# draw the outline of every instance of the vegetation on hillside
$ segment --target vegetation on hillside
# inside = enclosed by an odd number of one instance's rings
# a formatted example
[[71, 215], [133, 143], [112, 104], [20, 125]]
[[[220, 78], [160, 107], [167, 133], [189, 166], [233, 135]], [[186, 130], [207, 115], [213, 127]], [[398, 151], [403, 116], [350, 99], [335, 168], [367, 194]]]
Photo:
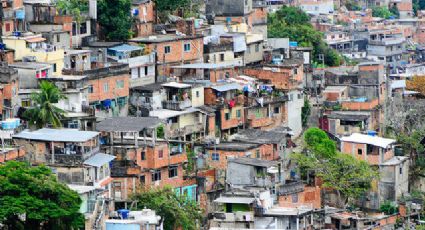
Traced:
[[350, 154], [346, 154], [338, 152], [335, 143], [328, 137], [326, 133], [318, 128], [310, 128], [305, 132], [304, 139], [306, 147], [306, 153], [296, 153], [292, 155], [292, 159], [296, 161], [302, 176], [305, 177], [312, 174], [320, 178], [323, 182], [323, 187], [333, 189], [337, 193], [339, 206], [342, 207], [347, 203], [351, 203], [354, 199], [358, 198], [371, 188], [371, 182], [379, 177], [379, 173], [366, 162], [356, 159]]
[[112, 41], [121, 41], [126, 40], [130, 38], [132, 34], [131, 28], [132, 24], [131, 7], [131, 0], [98, 0], [98, 22], [101, 27], [104, 34], [107, 40]]
[[135, 210], [140, 210], [144, 208], [155, 210], [157, 214], [161, 216], [161, 221], [164, 225], [165, 230], [183, 229], [188, 230], [194, 230], [199, 229], [198, 226], [202, 218], [202, 214], [198, 204], [195, 202], [189, 199], [183, 194], [178, 195], [172, 188], [165, 187], [167, 188], [148, 188], [140, 190], [138, 193], [133, 195], [132, 199], [137, 202]]
[[55, 175], [45, 166], [39, 166], [35, 167], [23, 162], [9, 161], [4, 164], [0, 164], [0, 224], [4, 225], [8, 229], [20, 230], [29, 229], [64, 230], [81, 229], [84, 225], [84, 216], [79, 212], [81, 200], [78, 194], [70, 189], [64, 184], [58, 182]]
[[62, 126], [61, 119], [65, 116], [65, 111], [59, 108], [54, 104], [58, 103], [62, 99], [66, 99], [66, 97], [53, 83], [46, 81], [42, 81], [39, 85], [40, 91], [31, 95], [32, 102], [34, 103], [33, 107], [25, 111], [23, 115], [25, 119], [29, 121], [29, 125], [33, 127], [40, 128], [47, 127], [45, 126], [50, 125], [55, 128]]
[[272, 38], [288, 38], [292, 41], [298, 42], [299, 46], [308, 47], [313, 47], [313, 58], [315, 62], [322, 63], [319, 59], [319, 54], [324, 54], [325, 64], [329, 66], [338, 66], [343, 63], [343, 59], [339, 53], [333, 49], [329, 48], [323, 39], [323, 34], [320, 32], [314, 29], [310, 22], [310, 17], [302, 10], [300, 8], [284, 6], [277, 11], [268, 15], [268, 36]]

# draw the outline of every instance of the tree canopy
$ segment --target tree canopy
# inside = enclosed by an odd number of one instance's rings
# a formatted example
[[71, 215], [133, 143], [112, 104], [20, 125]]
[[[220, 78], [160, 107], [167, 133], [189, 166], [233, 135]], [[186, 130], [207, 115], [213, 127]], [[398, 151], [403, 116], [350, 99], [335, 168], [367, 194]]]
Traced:
[[369, 166], [367, 162], [359, 160], [348, 154], [339, 153], [334, 142], [329, 138], [325, 132], [317, 128], [312, 128], [307, 130], [304, 136], [304, 141], [306, 144], [306, 153], [296, 153], [291, 156], [296, 161], [302, 175], [306, 175], [312, 172], [318, 177], [322, 179], [324, 187], [334, 189], [339, 196], [339, 200], [340, 206], [364, 194], [371, 186], [371, 182], [378, 177], [378, 172], [370, 166]]
[[316, 62], [319, 62], [318, 58], [319, 54], [324, 54], [325, 60], [325, 64], [329, 66], [338, 66], [342, 64], [343, 60], [338, 52], [328, 47], [326, 43], [324, 42], [322, 33], [314, 29], [310, 22], [310, 18], [304, 11], [299, 8], [284, 6], [277, 11], [268, 15], [268, 36], [272, 38], [288, 38], [292, 41], [298, 42], [300, 46], [307, 47], [313, 47], [313, 57]]
[[372, 16], [374, 17], [378, 17], [388, 19], [391, 17], [397, 17], [386, 7], [379, 7], [377, 6], [372, 8]]
[[410, 90], [416, 91], [420, 93], [425, 96], [425, 76], [414, 76], [412, 79], [407, 81], [406, 84], [406, 88]]
[[132, 34], [131, 29], [132, 24], [131, 7], [131, 0], [99, 0], [98, 3], [98, 22], [102, 29], [102, 31], [105, 35], [106, 39], [110, 41], [119, 41], [126, 40], [130, 38]]
[[144, 188], [133, 196], [133, 200], [137, 202], [136, 209], [139, 210], [144, 208], [148, 208], [156, 211], [157, 214], [161, 216], [161, 222], [164, 222], [164, 230], [173, 230], [179, 227], [186, 230], [197, 230], [197, 223], [201, 220], [202, 216], [200, 208], [195, 202], [188, 199], [183, 195], [178, 195], [170, 188]]
[[78, 194], [70, 189], [64, 184], [58, 182], [50, 169], [45, 166], [32, 167], [28, 164], [23, 162], [10, 161], [0, 165], [0, 223], [10, 229], [16, 230], [25, 229], [69, 230], [82, 228], [84, 224], [84, 216], [79, 212], [81, 200]]
[[81, 14], [81, 12], [88, 12], [89, 8], [88, 0], [57, 0], [56, 3], [57, 8], [65, 14], [68, 14], [73, 16], [78, 23], [80, 23], [82, 19]]
[[63, 126], [60, 119], [64, 117], [65, 111], [61, 109], [54, 105], [62, 99], [66, 99], [66, 96], [52, 83], [47, 81], [43, 81], [39, 84], [40, 92], [31, 94], [31, 98], [34, 104], [34, 107], [27, 110], [23, 115], [25, 119], [29, 121], [29, 126], [35, 126], [39, 128], [45, 127], [48, 123], [49, 124], [56, 128]]

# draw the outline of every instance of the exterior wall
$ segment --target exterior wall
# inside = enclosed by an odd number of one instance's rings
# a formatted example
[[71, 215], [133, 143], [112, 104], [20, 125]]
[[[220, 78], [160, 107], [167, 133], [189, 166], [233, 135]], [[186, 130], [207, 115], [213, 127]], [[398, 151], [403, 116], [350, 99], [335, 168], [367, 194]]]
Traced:
[[244, 74], [255, 77], [262, 80], [267, 80], [271, 82], [277, 89], [281, 89], [286, 90], [295, 87], [291, 81], [293, 78], [292, 76], [285, 72], [273, 72], [271, 68], [259, 69], [249, 68], [244, 69]]
[[[137, 164], [141, 167], [145, 169], [157, 169], [168, 166], [168, 165], [177, 164], [182, 164], [182, 163], [187, 161], [187, 156], [185, 152], [172, 156], [170, 155], [170, 151], [168, 145], [164, 144], [158, 144], [154, 148], [148, 147], [146, 150], [146, 160], [142, 160], [141, 155], [141, 153], [138, 153], [137, 160]], [[162, 158], [159, 157], [162, 150]]]
[[301, 118], [302, 108], [304, 105], [304, 97], [302, 92], [297, 90], [295, 90], [289, 92], [289, 100], [287, 104], [288, 109], [287, 107], [288, 126], [293, 130], [295, 138], [301, 134], [302, 130], [302, 122]]
[[136, 36], [148, 36], [152, 34], [153, 32], [153, 23], [155, 18], [154, 13], [154, 9], [153, 2], [151, 1], [147, 1], [147, 2], [139, 4], [137, 7], [139, 11], [139, 13], [137, 17], [138, 21], [136, 23], [137, 32]]
[[135, 192], [142, 185], [137, 177], [121, 177], [119, 178], [113, 178], [112, 187], [112, 192], [111, 190], [112, 198], [116, 201], [124, 201], [129, 199], [131, 194]]
[[15, 50], [15, 60], [22, 60], [23, 57], [28, 56], [35, 56], [37, 61], [40, 62], [45, 62], [56, 65], [56, 71], [52, 73], [55, 75], [60, 75], [62, 70], [64, 67], [64, 50], [62, 49], [56, 49], [56, 51], [47, 52], [43, 51], [33, 51], [30, 49], [26, 47], [26, 42], [25, 40], [17, 39], [9, 39], [5, 38], [7, 39], [3, 39], [4, 44], [6, 44], [6, 47]]
[[[192, 39], [188, 38], [184, 39], [152, 44], [148, 44], [147, 47], [150, 50], [156, 50], [158, 59], [158, 71], [160, 75], [166, 75], [169, 73], [169, 69], [167, 68], [163, 71], [161, 64], [166, 63], [164, 64], [175, 63], [184, 63], [192, 61], [203, 58], [203, 38], [194, 38]], [[187, 52], [184, 51], [184, 44], [191, 44], [191, 49]], [[170, 46], [171, 51], [166, 55], [164, 51], [166, 46]]]
[[192, 107], [198, 107], [204, 105], [204, 88], [202, 87], [195, 87], [197, 88], [192, 88], [191, 93], [191, 97]]
[[[227, 108], [220, 110], [221, 131], [222, 130], [224, 130], [237, 127], [240, 125], [242, 125], [244, 121], [244, 111], [243, 106], [239, 105], [237, 105], [231, 109], [227, 109]], [[225, 115], [226, 113], [230, 113], [230, 119], [228, 120], [225, 119]], [[240, 117], [237, 117], [237, 111], [240, 110]]]
[[259, 42], [255, 43], [247, 44], [247, 51], [245, 51], [244, 59], [244, 63], [247, 64], [255, 63], [260, 62], [263, 60], [263, 46], [262, 42]]
[[8, 149], [7, 148], [5, 152], [0, 153], [0, 163], [3, 163], [7, 161], [13, 160], [17, 160], [21, 158], [25, 157], [26, 153], [25, 149], [23, 147], [19, 147], [19, 148]]
[[299, 3], [300, 8], [309, 13], [318, 15], [319, 14], [329, 14], [333, 12], [334, 10], [334, 1], [332, 0], [319, 0], [315, 1], [311, 0], [300, 0]]
[[372, 110], [379, 105], [379, 99], [375, 99], [367, 102], [342, 102], [341, 105], [343, 109], [350, 110]]
[[286, 195], [284, 196], [278, 196], [278, 205], [281, 207], [297, 208], [301, 205], [308, 206], [310, 206], [315, 209], [320, 209], [321, 207], [321, 191], [320, 187], [309, 187], [305, 186], [304, 191], [298, 193]]
[[[347, 142], [342, 142], [341, 145], [341, 152], [348, 154], [351, 154], [358, 159], [363, 160], [367, 162], [372, 165], [377, 165], [381, 164], [390, 159], [394, 156], [394, 151], [391, 147], [391, 149], [384, 149], [380, 150], [376, 149], [376, 151], [372, 154], [367, 154], [367, 149], [366, 144], [362, 144]], [[358, 154], [358, 150], [362, 150], [361, 151], [362, 154]]]
[[[89, 102], [102, 101], [108, 99], [114, 99], [120, 97], [128, 97], [129, 95], [129, 75], [127, 74], [123, 74], [121, 75], [113, 76], [94, 79], [89, 80], [89, 85], [93, 86], [93, 93], [89, 93]], [[118, 80], [123, 80], [124, 82], [124, 87], [120, 89], [116, 85]], [[104, 85], [108, 83], [108, 91], [104, 91]]]

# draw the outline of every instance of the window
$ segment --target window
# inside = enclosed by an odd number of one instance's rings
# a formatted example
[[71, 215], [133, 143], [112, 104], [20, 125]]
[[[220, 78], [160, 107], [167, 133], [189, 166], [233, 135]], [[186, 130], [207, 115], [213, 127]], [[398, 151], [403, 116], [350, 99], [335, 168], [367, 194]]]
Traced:
[[144, 152], [141, 152], [141, 160], [146, 160], [146, 152], [142, 151]]
[[278, 107], [274, 107], [274, 114], [279, 114], [280, 112], [280, 108]]
[[145, 184], [145, 175], [141, 175], [143, 176], [140, 176], [140, 184]]
[[117, 80], [116, 83], [117, 88], [120, 89], [124, 88], [124, 80]]
[[170, 166], [168, 170], [169, 175], [167, 176], [170, 178], [177, 177], [178, 175], [178, 173], [177, 166]]
[[148, 74], [148, 66], [145, 66], [144, 69], [145, 76], [149, 75]]
[[362, 155], [362, 149], [358, 149], [358, 155]]
[[260, 150], [256, 150], [256, 158], [260, 158]]
[[86, 34], [87, 32], [87, 24], [88, 23], [84, 22], [80, 24], [80, 34]]
[[212, 157], [211, 155], [213, 161], [219, 161], [219, 153], [212, 153]]
[[77, 23], [73, 22], [72, 25], [72, 35], [76, 35], [77, 33]]
[[196, 97], [199, 98], [200, 96], [200, 95], [199, 91], [196, 91]]
[[161, 171], [159, 170], [155, 170], [152, 174], [152, 179], [153, 183], [155, 181], [160, 181], [161, 179]]
[[225, 114], [225, 120], [230, 120], [230, 113], [228, 112], [226, 113]]
[[162, 150], [158, 150], [158, 156], [159, 158], [163, 158], [163, 150], [161, 149]]
[[109, 84], [108, 83], [104, 83], [103, 87], [103, 91], [106, 92], [110, 91], [109, 90]]
[[58, 33], [56, 36], [56, 40], [59, 44], [60, 40], [60, 35]]
[[165, 46], [164, 49], [164, 53], [166, 54], [171, 53], [171, 47], [169, 46]]
[[94, 92], [93, 87], [93, 85], [89, 85], [88, 88], [88, 93], [90, 93], [90, 94]]
[[9, 23], [5, 23], [5, 28], [6, 32], [10, 32], [11, 30], [11, 24]]
[[184, 43], [184, 50], [185, 52], [189, 52], [191, 49], [190, 43], [186, 43], [185, 45]]
[[402, 171], [403, 168], [400, 166], [399, 169], [399, 173], [400, 175], [403, 174]]
[[236, 113], [237, 118], [241, 118], [241, 110], [237, 110]]
[[302, 98], [302, 94], [298, 94], [297, 96], [299, 100], [300, 99]]
[[23, 100], [21, 102], [21, 106], [24, 107], [30, 107], [31, 105], [31, 101], [28, 99]]
[[53, 64], [53, 72], [57, 72], [57, 65], [55, 64]]
[[259, 52], [259, 44], [256, 44], [255, 47], [255, 52]]
[[220, 61], [224, 61], [225, 55], [224, 54], [220, 54]]
[[78, 129], [79, 127], [78, 121], [76, 120], [72, 120], [74, 121], [69, 121], [68, 124], [67, 128], [74, 129]]
[[251, 53], [251, 48], [252, 47], [248, 46], [246, 51], [248, 55], [249, 54]]
[[298, 74], [298, 69], [296, 67], [294, 70], [294, 74]]

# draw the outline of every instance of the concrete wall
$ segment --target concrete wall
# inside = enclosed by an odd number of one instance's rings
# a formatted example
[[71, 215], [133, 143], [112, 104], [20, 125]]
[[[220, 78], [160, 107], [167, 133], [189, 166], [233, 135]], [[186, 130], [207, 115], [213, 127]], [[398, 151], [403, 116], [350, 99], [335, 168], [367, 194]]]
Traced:
[[255, 183], [255, 179], [256, 175], [255, 169], [253, 166], [249, 166], [235, 163], [230, 161], [229, 163], [228, 161], [227, 172], [226, 181], [231, 184], [236, 185], [252, 185]]
[[288, 122], [288, 126], [292, 129], [294, 133], [294, 137], [296, 137], [300, 135], [302, 131], [302, 119], [301, 121], [302, 108], [304, 104], [304, 96], [302, 92], [297, 90], [293, 90], [288, 93], [290, 99], [287, 104]]

